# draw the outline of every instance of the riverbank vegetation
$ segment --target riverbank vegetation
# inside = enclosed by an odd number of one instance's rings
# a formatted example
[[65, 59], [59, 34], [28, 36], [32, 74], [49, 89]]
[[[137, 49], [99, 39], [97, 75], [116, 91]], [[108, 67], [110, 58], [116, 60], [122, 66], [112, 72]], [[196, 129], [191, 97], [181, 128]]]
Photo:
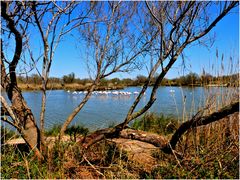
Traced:
[[[150, 149], [149, 154], [142, 154], [138, 150], [137, 154], [132, 154], [123, 146], [111, 140], [105, 140], [96, 144], [86, 151], [79, 146], [79, 142], [85, 137], [88, 130], [81, 126], [73, 126], [69, 128], [67, 134], [71, 135], [76, 134], [64, 142], [53, 141], [49, 144], [47, 149], [48, 157], [48, 161], [40, 162], [35, 158], [34, 154], [28, 147], [21, 144], [15, 145], [8, 145], [4, 144], [9, 140], [18, 136], [12, 131], [2, 128], [1, 138], [2, 142], [1, 155], [2, 166], [1, 177], [5, 179], [12, 178], [29, 178], [33, 179], [46, 178], [106, 178], [110, 179], [115, 178], [152, 178], [162, 179], [175, 178], [214, 178], [227, 179], [225, 178], [235, 179], [239, 177], [239, 153], [238, 139], [239, 135], [238, 118], [238, 114], [234, 114], [216, 123], [188, 131], [182, 138], [176, 149], [178, 153], [182, 153], [181, 157], [166, 154], [157, 148]], [[179, 126], [175, 118], [149, 113], [134, 122], [132, 128], [156, 133], [160, 135], [165, 134], [169, 139]], [[61, 127], [56, 125], [46, 132], [47, 137], [57, 137]], [[149, 155], [152, 159], [146, 161], [142, 160], [138, 161], [131, 156], [135, 155], [142, 159], [148, 159]], [[146, 163], [150, 163], [151, 167], [149, 169]], [[128, 146], [132, 145], [128, 141]]]
[[[224, 17], [238, 9], [239, 2], [235, 1], [212, 2], [190, 1], [147, 1], [143, 2], [111, 1], [21, 1], [1, 1], [2, 34], [1, 43], [1, 89], [7, 93], [0, 96], [1, 104], [1, 120], [10, 125], [17, 130], [20, 141], [6, 141], [13, 132], [3, 129], [3, 139], [1, 147], [1, 178], [30, 178], [48, 179], [85, 178], [89, 179], [106, 178], [111, 179], [152, 178], [239, 178], [239, 146], [238, 142], [239, 132], [238, 120], [239, 112], [239, 95], [236, 88], [229, 88], [225, 91], [219, 92], [220, 96], [209, 88], [204, 89], [207, 98], [202, 107], [196, 109], [193, 105], [192, 113], [186, 112], [184, 106], [180, 123], [162, 115], [147, 114], [156, 100], [158, 87], [162, 85], [184, 85], [238, 86], [238, 71], [230, 70], [229, 77], [216, 74], [216, 78], [204, 73], [200, 76], [192, 74], [172, 80], [164, 79], [169, 71], [173, 69], [177, 62], [185, 64], [184, 56], [194, 46], [204, 45], [210, 48], [214, 39], [212, 31]], [[141, 89], [131, 103], [125, 117], [117, 124], [107, 128], [90, 132], [84, 127], [71, 126], [74, 119], [90, 99], [94, 91], [102, 88], [113, 89], [140, 84]], [[47, 134], [45, 121], [48, 95], [46, 91], [54, 88], [78, 90], [87, 90], [83, 97], [77, 100], [77, 104], [60, 126], [56, 126]], [[71, 63], [69, 58], [57, 59], [55, 54], [60, 51], [64, 40], [73, 39], [77, 44], [68, 46], [73, 54], [80, 54], [79, 60], [87, 65], [87, 73], [91, 79], [76, 79], [74, 72], [59, 79], [50, 77], [52, 63]], [[41, 105], [39, 122], [25, 100], [21, 89], [41, 89]], [[129, 79], [121, 80], [117, 78], [113, 79], [107, 79], [119, 73], [136, 72], [142, 73], [142, 67], [146, 67], [145, 73], [147, 77], [140, 75], [134, 80]], [[18, 74], [28, 74], [35, 71], [38, 75], [31, 75], [29, 79]], [[148, 88], [150, 96], [145, 99], [144, 95]]]
[[[186, 75], [178, 78], [168, 79], [164, 78], [160, 86], [216, 86], [239, 87], [239, 74], [228, 75], [220, 76], [213, 76], [209, 74], [201, 75], [194, 73], [190, 73]], [[88, 79], [83, 79], [75, 78], [75, 74], [71, 72], [71, 74], [63, 76], [62, 78], [50, 77], [47, 87], [48, 90], [58, 90], [60, 89], [76, 91], [83, 91], [88, 90], [94, 80]], [[143, 86], [146, 81], [147, 81], [147, 77], [143, 76], [144, 75], [140, 75], [133, 79], [128, 78], [124, 79], [115, 78], [111, 79], [102, 79], [99, 85], [95, 90], [111, 90], [122, 89], [126, 87], [133, 86]], [[41, 77], [36, 74], [27, 77], [19, 76], [17, 78], [19, 86], [22, 90], [41, 90], [42, 86], [41, 85]], [[150, 86], [155, 84], [156, 78], [153, 78], [150, 82]]]

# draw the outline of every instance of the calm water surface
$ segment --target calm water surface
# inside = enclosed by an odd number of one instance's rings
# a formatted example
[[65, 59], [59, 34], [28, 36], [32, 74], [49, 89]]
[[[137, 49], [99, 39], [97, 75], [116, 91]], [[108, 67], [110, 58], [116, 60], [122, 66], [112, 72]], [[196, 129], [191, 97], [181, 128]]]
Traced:
[[[72, 124], [79, 124], [83, 125], [91, 130], [94, 130], [104, 128], [122, 121], [125, 117], [134, 100], [137, 96], [133, 94], [129, 96], [119, 95], [101, 95], [93, 95], [83, 108], [75, 118]], [[192, 88], [170, 87], [159, 87], [157, 94], [157, 99], [156, 101], [149, 111], [158, 113], [162, 113], [166, 115], [172, 115], [181, 118], [183, 113], [189, 116], [196, 112], [199, 107], [203, 106], [204, 102], [209, 95], [209, 88], [198, 87]], [[68, 116], [73, 110], [80, 103], [84, 96], [83, 94], [75, 94], [62, 90], [53, 90], [51, 91], [47, 91], [47, 99], [46, 112], [45, 125], [47, 129], [50, 128], [55, 124], [62, 124]], [[28, 104], [31, 108], [38, 122], [40, 118], [41, 102], [41, 97], [42, 95], [40, 91], [32, 91], [30, 92], [23, 92], [23, 95]], [[137, 108], [138, 109], [142, 107], [146, 104], [150, 96], [151, 88], [147, 89], [146, 94], [139, 104]], [[210, 88], [215, 95], [217, 94], [219, 100], [221, 100], [222, 95], [227, 88]], [[140, 92], [141, 87], [129, 87], [118, 91], [133, 92]]]

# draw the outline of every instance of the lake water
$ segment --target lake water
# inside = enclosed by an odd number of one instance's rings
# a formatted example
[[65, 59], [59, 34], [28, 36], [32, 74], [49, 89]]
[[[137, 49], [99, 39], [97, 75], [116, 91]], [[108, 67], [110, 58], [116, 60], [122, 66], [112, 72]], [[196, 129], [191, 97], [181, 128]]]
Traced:
[[[212, 94], [217, 95], [217, 98], [220, 102], [223, 95], [228, 88], [223, 87], [219, 88], [213, 87], [209, 88], [197, 87], [193, 88], [169, 87], [159, 87], [157, 94], [157, 99], [156, 101], [149, 111], [158, 113], [162, 113], [166, 115], [170, 115], [181, 118], [183, 113], [189, 117], [196, 112], [199, 107], [203, 106], [206, 99], [208, 97]], [[83, 125], [91, 130], [101, 129], [120, 122], [123, 121], [130, 107], [137, 96], [133, 94], [128, 96], [124, 95], [114, 95], [112, 94], [104, 95], [94, 94], [75, 118], [72, 124], [79, 124]], [[47, 99], [46, 112], [45, 125], [47, 129], [52, 127], [55, 124], [62, 124], [75, 107], [80, 103], [84, 96], [84, 94], [75, 94], [62, 90], [53, 90], [51, 91], [47, 91]], [[37, 120], [39, 123], [41, 106], [41, 97], [42, 95], [40, 91], [33, 91], [29, 92], [23, 92], [23, 96], [32, 110]], [[147, 89], [146, 94], [137, 107], [138, 109], [144, 106], [150, 97], [151, 87]], [[117, 91], [132, 92], [140, 92], [141, 87], [130, 87]]]

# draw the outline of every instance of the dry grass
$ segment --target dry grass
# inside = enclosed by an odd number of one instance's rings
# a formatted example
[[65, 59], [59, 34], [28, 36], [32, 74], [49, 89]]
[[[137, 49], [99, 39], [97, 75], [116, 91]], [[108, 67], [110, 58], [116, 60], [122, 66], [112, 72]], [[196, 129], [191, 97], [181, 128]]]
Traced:
[[[130, 140], [116, 140], [112, 141], [106, 140], [93, 145], [89, 150], [85, 151], [80, 144], [70, 140], [60, 143], [57, 141], [48, 147], [46, 154], [46, 161], [41, 163], [36, 160], [31, 152], [25, 152], [18, 147], [10, 146], [2, 148], [2, 178], [51, 178], [49, 179], [61, 178], [82, 179], [80, 178], [96, 179], [101, 178], [114, 179], [159, 178], [188, 178], [239, 178], [239, 148], [238, 144], [239, 132], [239, 112], [235, 114], [212, 124], [188, 131], [177, 145], [177, 151], [183, 153], [183, 159], [178, 159], [172, 155], [165, 154], [151, 145], [147, 145], [141, 142]], [[146, 147], [150, 147], [149, 151], [145, 149]]]
[[[177, 151], [178, 151], [184, 154], [183, 159], [180, 160], [181, 164], [180, 168], [177, 162], [173, 163], [175, 168], [175, 172], [169, 177], [195, 178], [238, 178], [239, 176], [239, 123], [239, 112], [229, 117], [227, 117], [220, 121], [206, 126], [195, 129], [186, 133], [177, 147]], [[167, 178], [171, 174], [166, 174], [163, 178]]]

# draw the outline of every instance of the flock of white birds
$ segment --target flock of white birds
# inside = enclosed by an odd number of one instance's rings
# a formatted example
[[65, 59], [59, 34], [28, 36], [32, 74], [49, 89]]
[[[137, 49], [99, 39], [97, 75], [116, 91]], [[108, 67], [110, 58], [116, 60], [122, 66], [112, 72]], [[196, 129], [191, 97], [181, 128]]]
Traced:
[[[120, 95], [128, 96], [133, 95], [137, 95], [140, 93], [136, 91], [135, 92], [117, 91], [93, 91], [93, 93], [91, 94], [96, 95], [117, 95], [115, 96]], [[88, 91], [75, 91], [71, 92], [69, 89], [67, 92], [75, 95], [76, 94], [87, 94]], [[145, 93], [144, 94], [145, 96]]]
[[[132, 92], [120, 91], [93, 91], [92, 94], [95, 95], [114, 95], [116, 96], [121, 95], [128, 96], [133, 95], [137, 95], [140, 93], [136, 91]], [[74, 95], [81, 94], [86, 94], [89, 92], [87, 91], [72, 91], [68, 90], [67, 92]], [[172, 94], [176, 93], [174, 92], [176, 91], [171, 89], [169, 92]], [[145, 96], [145, 91], [144, 94]]]

